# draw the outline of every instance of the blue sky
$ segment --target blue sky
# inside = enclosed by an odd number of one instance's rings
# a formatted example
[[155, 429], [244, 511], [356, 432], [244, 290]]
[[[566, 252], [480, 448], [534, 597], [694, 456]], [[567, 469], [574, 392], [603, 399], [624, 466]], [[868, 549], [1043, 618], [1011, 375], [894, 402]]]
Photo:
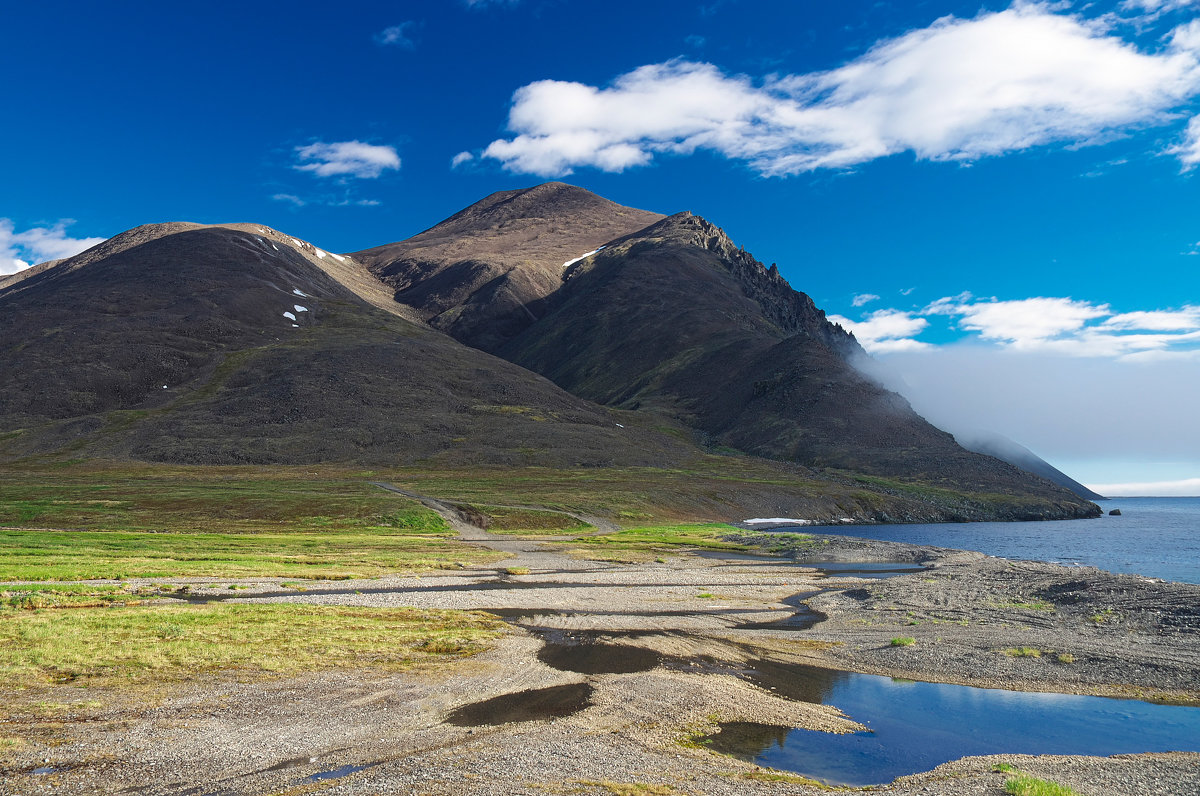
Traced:
[[550, 0], [306, 3], [77, 2], [7, 8], [0, 61], [10, 113], [0, 133], [0, 272], [64, 254], [138, 224], [169, 220], [262, 222], [336, 251], [351, 251], [408, 237], [491, 192], [562, 178], [625, 204], [668, 213], [686, 209], [707, 217], [855, 332], [922, 412], [946, 427], [982, 426], [1006, 433], [1091, 485], [1155, 484], [1154, 491], [1200, 492], [1200, 423], [1193, 415], [1200, 374], [1200, 0], [1077, 2], [656, 2]]

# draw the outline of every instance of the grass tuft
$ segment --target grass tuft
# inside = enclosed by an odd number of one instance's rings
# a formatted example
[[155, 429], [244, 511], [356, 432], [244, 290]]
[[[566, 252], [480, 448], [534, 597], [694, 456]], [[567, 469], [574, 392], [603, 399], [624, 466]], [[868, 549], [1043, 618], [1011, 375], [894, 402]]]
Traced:
[[1023, 773], [1017, 772], [1014, 776], [1007, 778], [1005, 784], [1005, 792], [1014, 796], [1080, 796], [1078, 792], [1064, 785], [1050, 781], [1039, 779]]
[[912, 637], [896, 637], [891, 639], [890, 644], [894, 647], [902, 647], [914, 645], [916, 643], [916, 639]]
[[1019, 648], [1009, 648], [1004, 650], [1004, 654], [1010, 657], [1021, 658], [1039, 658], [1043, 655], [1040, 649], [1028, 647], [1021, 647]]

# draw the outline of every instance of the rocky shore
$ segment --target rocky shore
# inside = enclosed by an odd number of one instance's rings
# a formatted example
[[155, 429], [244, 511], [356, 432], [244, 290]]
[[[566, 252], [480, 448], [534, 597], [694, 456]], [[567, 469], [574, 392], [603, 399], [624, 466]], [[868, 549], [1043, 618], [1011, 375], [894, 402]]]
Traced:
[[[501, 566], [441, 575], [311, 584], [302, 594], [269, 580], [244, 581], [235, 593], [195, 580], [190, 599], [484, 609], [509, 621], [511, 629], [489, 651], [438, 667], [398, 673], [363, 668], [275, 679], [224, 672], [148, 689], [103, 692], [64, 685], [10, 695], [5, 734], [21, 733], [24, 743], [2, 754], [0, 793], [247, 794], [251, 793], [606, 794], [817, 794], [822, 786], [708, 751], [700, 740], [723, 722], [744, 721], [845, 733], [862, 726], [833, 706], [792, 699], [762, 686], [755, 671], [801, 664], [918, 679], [1016, 689], [1130, 696], [1188, 704], [1200, 697], [1200, 645], [1196, 641], [1200, 587], [1033, 562], [1012, 562], [967, 552], [816, 535], [806, 539], [750, 534], [738, 537], [772, 556], [681, 552], [654, 563], [627, 564], [583, 559], [566, 545], [499, 537], [464, 526], [463, 536], [512, 554]], [[1064, 784], [1083, 794], [1184, 794], [1200, 792], [1200, 754], [1177, 753], [1094, 757], [1006, 756], [957, 760], [876, 788], [894, 794], [1002, 794], [1006, 776], [997, 763]], [[883, 579], [820, 570], [828, 562], [908, 562], [924, 569]], [[809, 624], [804, 631], [777, 626], [799, 615]], [[904, 647], [890, 644], [898, 636], [914, 639]], [[64, 706], [51, 716], [44, 704]]]

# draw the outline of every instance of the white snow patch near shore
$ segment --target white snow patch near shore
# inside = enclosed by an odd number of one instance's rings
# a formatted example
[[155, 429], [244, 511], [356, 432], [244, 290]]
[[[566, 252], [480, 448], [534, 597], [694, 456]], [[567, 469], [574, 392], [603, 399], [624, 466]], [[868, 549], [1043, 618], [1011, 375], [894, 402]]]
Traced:
[[299, 247], [303, 247], [305, 244], [301, 241], [297, 239], [293, 238], [289, 238], [292, 242], [294, 244]]
[[326, 257], [327, 253], [320, 249], [313, 246], [314, 252], [319, 259], [323, 259]]
[[607, 247], [602, 245], [601, 247], [570, 260], [564, 262], [562, 267], [566, 268], [584, 259], [593, 255]]
[[292, 293], [298, 296], [308, 298], [310, 297], [302, 291], [296, 288], [293, 288]]
[[331, 253], [328, 254], [332, 257], [338, 261], [344, 263], [347, 258], [343, 256]]
[[786, 524], [806, 525], [811, 524], [813, 521], [805, 519], [781, 518], [756, 518], [744, 520], [744, 524]]
[[293, 305], [296, 312], [307, 312], [308, 308], [304, 306], [296, 304], [297, 305]]
[[283, 317], [287, 318], [293, 321], [297, 321], [297, 317], [291, 312], [282, 312]]

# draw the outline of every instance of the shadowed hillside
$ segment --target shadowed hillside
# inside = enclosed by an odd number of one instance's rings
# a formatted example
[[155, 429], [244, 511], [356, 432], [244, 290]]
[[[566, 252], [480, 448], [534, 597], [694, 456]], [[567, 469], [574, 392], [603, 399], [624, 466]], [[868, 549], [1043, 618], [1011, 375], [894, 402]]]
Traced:
[[341, 282], [313, 262], [337, 257], [279, 233], [185, 225], [139, 229], [129, 238], [73, 258], [0, 291], [0, 368], [6, 388], [0, 395], [4, 450], [9, 456], [69, 448], [86, 453], [190, 463], [296, 463], [327, 461], [410, 463], [427, 459], [458, 464], [661, 464], [691, 449], [677, 438], [640, 429], [636, 443], [610, 419], [608, 411], [570, 395], [539, 376], [458, 343], [439, 333], [379, 309], [354, 290], [354, 261], [340, 257]]

